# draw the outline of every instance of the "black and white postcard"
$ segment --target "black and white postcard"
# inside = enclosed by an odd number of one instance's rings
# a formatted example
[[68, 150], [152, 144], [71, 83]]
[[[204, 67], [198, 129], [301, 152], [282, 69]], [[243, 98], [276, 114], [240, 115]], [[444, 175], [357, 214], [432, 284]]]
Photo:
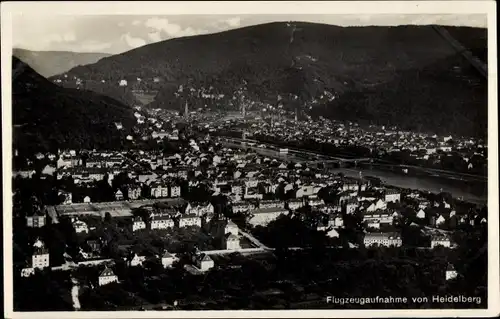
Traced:
[[499, 314], [499, 260], [496, 8], [494, 1], [204, 2], [2, 2], [2, 77], [4, 276], [5, 318], [319, 317], [427, 317], [495, 316]]

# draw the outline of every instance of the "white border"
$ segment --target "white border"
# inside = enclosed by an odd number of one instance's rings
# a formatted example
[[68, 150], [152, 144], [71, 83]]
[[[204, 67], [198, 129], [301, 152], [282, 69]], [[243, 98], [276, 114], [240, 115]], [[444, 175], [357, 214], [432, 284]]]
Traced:
[[[479, 317], [497, 316], [500, 312], [499, 261], [498, 158], [497, 85], [496, 24], [496, 3], [492, 1], [354, 1], [333, 2], [301, 1], [277, 2], [270, 1], [256, 2], [210, 2], [205, 2], [6, 2], [1, 2], [1, 26], [2, 106], [3, 139], [2, 144], [3, 168], [4, 266], [4, 297], [6, 318], [100, 318], [110, 317], [119, 318], [156, 318], [173, 317], [194, 318], [198, 317], [217, 318], [223, 317], [246, 318], [255, 316], [275, 318], [284, 317], [298, 317], [302, 318], [321, 317], [464, 317], [472, 316]], [[11, 77], [12, 31], [12, 14], [19, 13], [41, 15], [45, 12], [50, 14], [91, 15], [137, 15], [236, 14], [284, 15], [301, 14], [388, 14], [487, 14], [488, 38], [489, 105], [488, 116], [488, 207], [490, 213], [488, 217], [489, 232], [488, 281], [488, 309], [484, 310], [305, 310], [281, 311], [193, 311], [81, 312], [13, 312], [12, 285], [12, 265], [11, 192], [5, 191], [11, 189], [11, 148], [12, 142], [11, 117]], [[29, 298], [39, 298], [43, 296], [25, 296]]]

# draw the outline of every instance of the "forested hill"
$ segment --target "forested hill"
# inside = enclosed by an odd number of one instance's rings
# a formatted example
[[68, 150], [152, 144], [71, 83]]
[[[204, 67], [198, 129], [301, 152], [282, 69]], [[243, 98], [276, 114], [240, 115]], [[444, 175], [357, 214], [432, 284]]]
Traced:
[[[323, 112], [325, 107], [334, 105], [325, 113], [334, 118], [341, 117], [355, 118], [365, 114], [363, 119], [372, 122], [387, 122], [406, 128], [415, 126], [408, 118], [408, 99], [412, 102], [410, 113], [422, 122], [418, 125], [423, 131], [450, 132], [466, 135], [482, 135], [480, 128], [485, 127], [486, 93], [486, 81], [467, 67], [451, 46], [430, 26], [366, 27], [346, 27], [298, 22], [278, 22], [242, 28], [214, 34], [173, 39], [144, 46], [127, 52], [102, 59], [96, 63], [78, 67], [50, 79], [67, 87], [82, 87], [114, 97], [130, 105], [138, 104], [138, 91], [154, 95], [151, 107], [180, 108], [184, 97], [176, 98], [175, 93], [181, 84], [193, 95], [207, 95], [226, 96], [223, 100], [209, 101], [198, 98], [191, 99], [192, 106], [237, 107], [231, 98], [235, 91], [243, 87], [249, 100], [275, 103], [278, 94], [284, 97], [285, 107], [294, 108], [293, 101], [308, 110]], [[470, 28], [453, 28], [453, 34], [468, 38], [474, 34], [481, 40], [468, 43], [477, 47], [473, 52], [481, 52], [487, 30]], [[459, 82], [459, 88], [466, 88], [457, 95], [449, 88]], [[472, 118], [479, 122], [478, 127], [465, 122]], [[340, 115], [335, 101], [343, 101]], [[479, 88], [470, 89], [466, 86], [469, 81]], [[450, 114], [459, 114], [453, 121], [449, 121]], [[469, 109], [480, 109], [478, 114], [471, 114]], [[420, 120], [429, 116], [436, 119], [432, 121]], [[441, 112], [429, 112], [438, 106]], [[367, 95], [374, 103], [365, 102]], [[420, 71], [426, 75], [419, 76]]]
[[13, 55], [29, 65], [37, 72], [44, 77], [48, 77], [68, 71], [76, 66], [94, 63], [105, 57], [112, 55], [105, 53], [81, 52], [55, 51], [34, 51], [16, 48], [14, 48]]
[[[13, 119], [13, 137], [14, 147], [18, 149], [19, 153], [28, 156], [38, 151], [54, 151], [58, 148], [68, 147], [77, 148], [97, 148], [101, 147], [112, 148], [120, 146], [124, 136], [131, 128], [135, 121], [132, 109], [109, 97], [100, 95], [93, 92], [62, 88], [52, 83], [37, 73], [30, 67], [15, 57], [13, 57], [12, 115]], [[122, 122], [124, 129], [120, 131], [116, 129], [115, 122]]]

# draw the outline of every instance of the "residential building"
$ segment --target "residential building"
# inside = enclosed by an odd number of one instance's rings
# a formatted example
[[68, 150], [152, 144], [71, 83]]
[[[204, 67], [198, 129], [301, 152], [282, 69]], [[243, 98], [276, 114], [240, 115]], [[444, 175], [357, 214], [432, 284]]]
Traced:
[[202, 216], [206, 214], [211, 215], [215, 214], [214, 213], [214, 208], [212, 204], [208, 202], [202, 203], [196, 203], [192, 202], [194, 203], [188, 203], [185, 209], [185, 214], [189, 215], [193, 214], [197, 216]]
[[393, 190], [387, 190], [384, 196], [384, 200], [386, 203], [389, 202], [400, 202], [401, 200], [401, 194], [399, 191]]
[[372, 202], [366, 209], [367, 212], [374, 212], [378, 210], [384, 210], [388, 207], [387, 206], [386, 202], [381, 199], [380, 199], [375, 202]]
[[36, 210], [33, 214], [29, 215], [26, 216], [26, 221], [27, 227], [34, 228], [40, 228], [46, 225], [46, 214], [38, 210]]
[[187, 214], [182, 216], [181, 216], [179, 220], [179, 226], [180, 228], [184, 227], [195, 226], [201, 227], [201, 218], [198, 216], [194, 214]]
[[324, 205], [324, 201], [321, 199], [308, 199], [307, 201], [309, 206], [314, 207], [315, 207], [319, 206]]
[[449, 236], [447, 235], [442, 234], [438, 235], [435, 235], [431, 236], [431, 248], [434, 248], [438, 246], [441, 246], [449, 248], [451, 247], [451, 240]]
[[88, 233], [89, 231], [87, 224], [83, 221], [79, 220], [76, 218], [72, 218], [72, 222], [73, 228], [74, 228], [76, 233], [80, 233], [85, 232], [83, 233]]
[[341, 215], [342, 214], [334, 214], [330, 216], [328, 224], [328, 227], [343, 227], [344, 223], [343, 224], [343, 219]]
[[170, 187], [170, 197], [174, 198], [182, 196], [181, 195], [181, 188], [180, 186], [175, 184], [171, 184]]
[[[380, 224], [383, 224], [390, 225], [393, 223], [394, 217], [390, 212], [383, 211], [377, 210], [379, 211], [371, 212], [366, 212], [363, 217], [363, 221], [367, 222], [369, 227], [372, 225], [371, 227], [378, 228], [380, 228]], [[374, 226], [377, 225], [379, 226]]]
[[141, 188], [138, 186], [136, 186], [130, 185], [127, 190], [128, 198], [130, 200], [134, 200], [138, 199], [141, 195]]
[[134, 217], [132, 227], [133, 232], [138, 231], [136, 230], [146, 229], [146, 224], [143, 220], [142, 218], [138, 217]]
[[120, 201], [123, 200], [124, 196], [122, 191], [119, 188], [115, 193], [115, 197], [116, 201]]
[[101, 273], [99, 276], [98, 280], [99, 286], [101, 286], [109, 284], [114, 282], [118, 282], [118, 278], [110, 268], [106, 267]]
[[396, 246], [397, 247], [402, 246], [402, 240], [400, 235], [396, 233], [366, 233], [364, 239], [364, 244], [366, 247], [374, 245], [384, 246], [388, 247], [392, 246]]
[[156, 198], [163, 198], [168, 197], [169, 193], [169, 191], [168, 186], [167, 186], [160, 182], [153, 182], [149, 185], [150, 187], [150, 193], [151, 197]]
[[271, 208], [284, 209], [285, 205], [286, 204], [282, 201], [276, 200], [262, 200], [264, 201], [260, 201], [259, 206], [260, 209], [266, 209]]
[[175, 224], [172, 218], [168, 215], [154, 215], [151, 219], [151, 229], [163, 229], [172, 228], [176, 225]]
[[129, 266], [134, 267], [142, 265], [142, 264], [145, 260], [146, 259], [145, 256], [138, 256], [135, 252], [134, 255], [129, 261]]
[[232, 220], [228, 220], [226, 225], [225, 228], [224, 233], [227, 234], [232, 234], [236, 236], [238, 236], [239, 232], [239, 228], [238, 227]]
[[296, 210], [304, 206], [305, 205], [303, 200], [299, 199], [291, 199], [293, 200], [289, 200], [287, 204], [288, 209], [292, 210]]
[[356, 210], [358, 207], [358, 202], [356, 200], [352, 199], [349, 199], [345, 205], [345, 213], [348, 214], [353, 214]]
[[451, 280], [457, 277], [457, 272], [452, 264], [448, 264], [445, 275], [445, 279], [447, 280]]
[[36, 269], [34, 268], [42, 269], [50, 266], [49, 257], [49, 252], [44, 243], [39, 239], [37, 239], [37, 240], [33, 245], [33, 251], [32, 255], [30, 268]]
[[424, 210], [422, 209], [421, 209], [417, 212], [416, 217], [420, 219], [424, 219], [426, 218], [426, 214]]
[[58, 193], [58, 196], [62, 199], [62, 203], [63, 205], [67, 205], [72, 204], [72, 193], [60, 190]]
[[337, 230], [333, 228], [329, 230], [328, 229], [327, 235], [328, 237], [333, 238], [338, 238], [339, 236], [339, 234]]
[[194, 263], [195, 265], [198, 269], [199, 270], [203, 272], [207, 271], [214, 267], [214, 262], [212, 258], [208, 255], [204, 254], [199, 254], [194, 257]]
[[166, 250], [162, 256], [161, 261], [164, 268], [171, 267], [176, 260], [175, 256], [174, 256], [167, 251]]
[[232, 209], [234, 213], [245, 212], [249, 211], [250, 210], [255, 209], [255, 205], [247, 201], [240, 201], [232, 203]]
[[228, 250], [237, 250], [241, 249], [239, 238], [235, 235], [231, 233], [230, 233], [224, 237], [226, 237], [225, 245], [225, 249]]
[[274, 220], [278, 217], [283, 214], [287, 214], [289, 212], [285, 209], [283, 208], [279, 208], [272, 207], [268, 208], [261, 208], [251, 211], [250, 215], [248, 218], [248, 223], [249, 223], [254, 226], [260, 225], [263, 226], [267, 225], [270, 222]]

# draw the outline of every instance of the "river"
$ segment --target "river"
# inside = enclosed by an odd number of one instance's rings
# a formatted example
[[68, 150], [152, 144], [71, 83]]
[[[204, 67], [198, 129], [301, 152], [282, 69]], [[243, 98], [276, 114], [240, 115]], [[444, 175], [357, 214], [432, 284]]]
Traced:
[[[371, 176], [379, 178], [387, 185], [403, 188], [427, 191], [434, 193], [445, 192], [452, 194], [453, 197], [458, 198], [463, 198], [463, 200], [481, 205], [487, 205], [487, 184], [482, 182], [482, 186], [476, 186], [474, 187], [461, 181], [456, 181], [442, 178], [437, 178], [421, 176], [416, 176], [404, 175], [396, 173], [374, 169], [361, 168], [357, 169], [341, 168], [334, 168], [329, 170], [330, 171], [336, 173], [342, 173], [346, 176], [351, 177], [358, 178], [360, 170], [364, 176]], [[477, 188], [482, 189], [482, 193], [477, 191]]]
[[[451, 194], [454, 198], [461, 198], [465, 201], [481, 205], [487, 205], [487, 182], [475, 180], [470, 180], [466, 181], [455, 179], [451, 179], [445, 176], [439, 177], [437, 173], [435, 177], [422, 175], [416, 176], [402, 174], [375, 168], [358, 168], [354, 169], [344, 168], [333, 168], [328, 170], [335, 173], [342, 173], [346, 176], [358, 178], [360, 170], [364, 176], [371, 176], [380, 178], [385, 184], [397, 187], [431, 192], [434, 193], [446, 192]], [[255, 146], [243, 145], [230, 141], [226, 139], [221, 140], [224, 146], [243, 149], [250, 149], [261, 155], [288, 161], [308, 162], [305, 158], [296, 153], [282, 154], [278, 151], [274, 149], [264, 148]]]

